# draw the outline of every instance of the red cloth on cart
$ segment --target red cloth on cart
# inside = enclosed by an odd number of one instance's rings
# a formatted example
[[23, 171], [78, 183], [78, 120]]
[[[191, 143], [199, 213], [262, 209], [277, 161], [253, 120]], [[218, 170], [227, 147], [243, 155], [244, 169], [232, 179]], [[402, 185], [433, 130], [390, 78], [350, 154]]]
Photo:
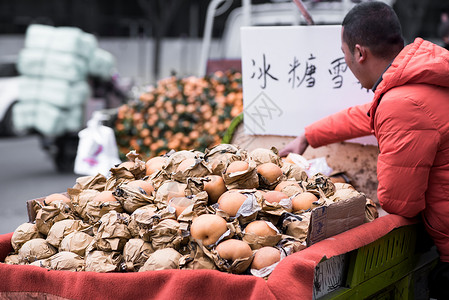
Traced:
[[[235, 275], [213, 270], [172, 270], [152, 271], [137, 273], [108, 273], [55, 271], [33, 266], [0, 264], [0, 297], [5, 296], [18, 297], [26, 295], [44, 295], [51, 298], [88, 299], [173, 299], [181, 298], [190, 299], [312, 299], [313, 291], [314, 269], [324, 256], [328, 258], [348, 252], [368, 244], [380, 238], [395, 228], [411, 224], [416, 221], [393, 215], [388, 215], [379, 218], [372, 222], [360, 226], [315, 244], [282, 260], [267, 280], [249, 275]], [[0, 235], [0, 261], [3, 261], [12, 248], [10, 242], [12, 234]]]

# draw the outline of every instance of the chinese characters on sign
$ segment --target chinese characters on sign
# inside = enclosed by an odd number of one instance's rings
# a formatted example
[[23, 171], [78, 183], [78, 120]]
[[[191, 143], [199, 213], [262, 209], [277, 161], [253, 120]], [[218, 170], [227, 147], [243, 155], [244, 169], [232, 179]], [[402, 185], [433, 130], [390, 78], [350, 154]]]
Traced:
[[274, 135], [295, 136], [306, 126], [330, 114], [354, 105], [362, 104], [371, 100], [373, 92], [363, 89], [346, 64], [341, 49], [341, 26], [278, 26], [242, 27], [241, 32], [242, 58], [242, 73], [245, 133], [253, 135]]
[[[292, 62], [288, 64], [288, 82], [291, 86], [292, 89], [301, 87], [304, 82], [304, 87], [309, 88], [314, 88], [316, 80], [314, 76], [317, 69], [313, 61], [318, 58], [311, 53], [302, 63], [296, 56], [293, 57]], [[253, 70], [250, 77], [251, 79], [259, 81], [261, 89], [266, 89], [268, 82], [273, 81], [279, 82], [278, 76], [270, 72], [271, 67], [271, 63], [267, 61], [267, 55], [263, 52], [260, 66], [257, 65], [255, 57], [251, 59]], [[339, 57], [330, 62], [328, 70], [330, 75], [329, 80], [332, 81], [334, 89], [342, 88], [344, 81], [343, 74], [348, 70], [344, 57]]]

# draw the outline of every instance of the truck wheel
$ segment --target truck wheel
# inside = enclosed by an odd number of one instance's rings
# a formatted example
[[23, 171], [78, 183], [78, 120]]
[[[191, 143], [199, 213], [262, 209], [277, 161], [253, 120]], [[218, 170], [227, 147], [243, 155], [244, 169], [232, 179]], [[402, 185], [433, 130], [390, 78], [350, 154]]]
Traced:
[[54, 162], [56, 166], [58, 172], [63, 173], [74, 173], [74, 164], [77, 152], [78, 144], [79, 140], [78, 133], [68, 133], [64, 135], [55, 139], [54, 143], [56, 147], [56, 152], [54, 155]]
[[0, 123], [0, 136], [15, 136], [19, 137], [24, 136], [27, 134], [27, 130], [18, 130], [18, 129], [14, 127], [13, 118], [13, 107], [17, 102], [18, 101], [14, 101], [9, 107], [6, 112], [3, 119]]

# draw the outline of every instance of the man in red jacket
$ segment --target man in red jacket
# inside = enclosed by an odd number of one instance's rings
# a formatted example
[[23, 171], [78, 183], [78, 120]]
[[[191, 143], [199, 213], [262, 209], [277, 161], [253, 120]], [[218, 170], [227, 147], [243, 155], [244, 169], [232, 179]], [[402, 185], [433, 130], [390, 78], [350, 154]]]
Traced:
[[399, 20], [391, 7], [381, 2], [364, 2], [355, 6], [346, 16], [342, 24], [342, 49], [347, 65], [363, 86], [374, 91], [373, 102], [349, 108], [318, 121], [306, 127], [304, 132], [279, 152], [282, 157], [291, 152], [302, 154], [308, 146], [317, 147], [358, 137], [374, 134], [378, 141], [380, 152], [377, 165], [378, 187], [378, 200], [385, 211], [407, 217], [421, 216], [428, 232], [437, 247], [440, 257], [440, 262], [433, 272], [429, 285], [433, 297], [440, 299], [449, 299], [449, 51], [432, 43], [418, 38], [412, 43], [404, 47]]

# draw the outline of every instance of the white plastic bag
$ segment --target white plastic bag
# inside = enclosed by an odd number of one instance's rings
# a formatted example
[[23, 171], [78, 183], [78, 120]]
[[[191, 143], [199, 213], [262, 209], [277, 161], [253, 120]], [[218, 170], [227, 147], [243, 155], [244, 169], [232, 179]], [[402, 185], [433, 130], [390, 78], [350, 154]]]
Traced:
[[87, 127], [79, 132], [79, 142], [75, 161], [74, 170], [75, 173], [81, 175], [96, 175], [99, 173], [108, 176], [110, 169], [115, 165], [122, 162], [119, 158], [117, 145], [113, 129], [101, 124], [101, 114], [98, 112], [94, 112], [92, 119], [87, 122]]

